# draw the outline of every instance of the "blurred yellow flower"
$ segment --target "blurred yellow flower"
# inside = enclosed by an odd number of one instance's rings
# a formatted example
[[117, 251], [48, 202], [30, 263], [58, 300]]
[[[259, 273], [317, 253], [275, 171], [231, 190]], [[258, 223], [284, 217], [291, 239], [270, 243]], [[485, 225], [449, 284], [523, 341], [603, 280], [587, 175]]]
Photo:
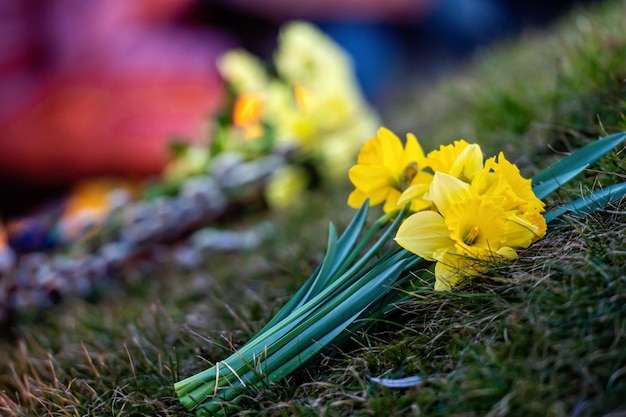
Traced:
[[[357, 164], [349, 170], [349, 177], [356, 189], [349, 195], [348, 204], [355, 208], [360, 207], [367, 198], [370, 205], [376, 205], [384, 202], [383, 210], [388, 213], [402, 207], [397, 203], [402, 192], [412, 186], [422, 185], [425, 193], [432, 178], [431, 174], [422, 170], [425, 161], [425, 157], [422, 149], [414, 135], [408, 133], [405, 147], [395, 134], [386, 128], [380, 128], [377, 135], [364, 144], [358, 156]], [[413, 211], [417, 211], [429, 206], [431, 202], [423, 201], [417, 195], [411, 202]]]
[[274, 56], [274, 62], [278, 73], [281, 78], [323, 95], [331, 93], [336, 87], [342, 90], [354, 84], [354, 73], [349, 55], [344, 51], [331, 39], [310, 23], [300, 21], [296, 21], [287, 24], [282, 28], [279, 39], [279, 46]]
[[301, 201], [302, 193], [306, 190], [308, 179], [307, 174], [299, 167], [287, 165], [276, 170], [271, 176], [266, 188], [265, 193], [266, 200], [270, 207], [280, 210], [290, 208], [296, 201]]
[[[375, 131], [378, 122], [375, 114], [362, 95], [354, 71], [351, 59], [335, 42], [312, 25], [305, 22], [291, 22], [283, 28], [274, 60], [279, 77], [287, 82], [293, 89], [294, 103], [287, 108], [278, 107], [271, 110], [279, 139], [290, 141], [296, 143], [303, 148], [303, 152], [321, 160], [322, 164], [333, 168], [324, 172], [334, 178], [344, 175], [363, 142], [363, 138], [371, 136]], [[334, 152], [327, 151], [334, 148]]]
[[193, 176], [206, 174], [210, 163], [211, 155], [204, 146], [198, 145], [189, 145], [179, 149], [166, 166], [162, 174], [167, 184], [179, 184], [189, 177]]
[[273, 61], [277, 76], [270, 75], [259, 59], [242, 50], [229, 51], [218, 62], [219, 70], [238, 98], [233, 110], [234, 129], [225, 130], [227, 146], [244, 149], [253, 148], [253, 142], [240, 140], [260, 137], [270, 126], [275, 145], [295, 148], [296, 153], [304, 159], [313, 160], [323, 166], [323, 174], [332, 178], [344, 177], [364, 139], [375, 133], [378, 122], [376, 114], [362, 95], [349, 55], [331, 39], [311, 24], [297, 21], [289, 23], [282, 28]]
[[217, 63], [220, 74], [227, 81], [229, 85], [236, 94], [246, 92], [259, 92], [264, 90], [269, 81], [268, 75], [261, 61], [256, 57], [244, 50], [240, 49], [236, 49], [227, 52], [221, 56]]

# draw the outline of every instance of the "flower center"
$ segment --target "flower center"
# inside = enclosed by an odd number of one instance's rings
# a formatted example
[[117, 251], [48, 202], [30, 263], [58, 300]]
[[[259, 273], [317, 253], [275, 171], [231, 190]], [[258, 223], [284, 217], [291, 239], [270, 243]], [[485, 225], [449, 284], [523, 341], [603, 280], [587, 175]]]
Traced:
[[468, 230], [467, 230], [463, 233], [462, 238], [463, 243], [464, 243], [469, 246], [473, 245], [478, 237], [479, 233], [479, 230], [477, 226], [473, 226]]
[[412, 181], [418, 173], [418, 166], [416, 162], [412, 161], [406, 166], [400, 176], [399, 181], [400, 191], [404, 191], [410, 186]]

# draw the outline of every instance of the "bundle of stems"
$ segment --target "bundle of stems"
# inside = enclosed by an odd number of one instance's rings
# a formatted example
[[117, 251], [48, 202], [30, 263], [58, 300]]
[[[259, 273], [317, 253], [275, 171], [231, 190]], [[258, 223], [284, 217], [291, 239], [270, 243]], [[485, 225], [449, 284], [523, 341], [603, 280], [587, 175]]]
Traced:
[[[256, 336], [229, 357], [206, 370], [176, 383], [175, 390], [182, 404], [199, 415], [215, 415], [226, 414], [246, 390], [276, 382], [288, 376], [312, 360], [322, 350], [336, 343], [372, 318], [380, 317], [393, 309], [394, 304], [403, 299], [413, 281], [429, 282], [431, 263], [399, 247], [393, 240], [394, 233], [409, 213], [408, 207], [382, 216], [367, 229], [368, 205], [367, 200], [357, 212], [342, 235], [338, 237], [334, 225], [330, 224], [328, 248], [322, 263], [294, 296]], [[543, 199], [574, 178], [590, 165], [625, 141], [626, 132], [614, 134], [593, 142], [538, 173], [533, 179], [533, 191], [538, 198]], [[598, 190], [543, 215], [551, 228], [566, 215], [586, 216], [626, 196], [626, 182]]]
[[[332, 342], [360, 316], [369, 314], [368, 309], [395, 287], [403, 272], [424, 267], [429, 263], [398, 246], [385, 249], [408, 210], [382, 216], [363, 234], [368, 212], [367, 202], [359, 209], [342, 236], [338, 239], [335, 227], [330, 223], [327, 253], [322, 263], [296, 294], [258, 334], [230, 357], [217, 363], [213, 367], [177, 383], [175, 389], [183, 405], [190, 409], [197, 407], [212, 414], [220, 410], [222, 406], [218, 400], [232, 400], [246, 388], [260, 383], [277, 381], [291, 374]], [[211, 397], [208, 403], [202, 402]]]

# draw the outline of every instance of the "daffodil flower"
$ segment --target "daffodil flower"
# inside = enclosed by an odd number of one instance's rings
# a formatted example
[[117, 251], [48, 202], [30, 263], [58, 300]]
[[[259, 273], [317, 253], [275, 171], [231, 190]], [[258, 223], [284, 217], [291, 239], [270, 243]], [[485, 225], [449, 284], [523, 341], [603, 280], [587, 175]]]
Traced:
[[[182, 404], [199, 415], [225, 414], [234, 409], [249, 390], [276, 382], [295, 372], [326, 348], [348, 338], [370, 320], [384, 319], [397, 303], [409, 296], [416, 283], [427, 278], [429, 265], [434, 262], [435, 291], [449, 290], [463, 278], [486, 272], [489, 263], [512, 260], [518, 256], [516, 250], [526, 247], [546, 233], [546, 222], [556, 221], [562, 214], [586, 215], [626, 197], [626, 183], [609, 186], [542, 215], [544, 204], [538, 197], [544, 198], [617, 146], [626, 141], [626, 132], [609, 136], [590, 144], [534, 176], [532, 182], [522, 177], [517, 167], [506, 160], [502, 153], [484, 163], [478, 146], [459, 141], [431, 153], [425, 157], [415, 137], [409, 134], [404, 146], [396, 135], [386, 129], [380, 129], [377, 136], [367, 142], [358, 157], [358, 164], [350, 170], [350, 178], [357, 189], [350, 195], [350, 205], [363, 203], [343, 233], [339, 236], [331, 222], [326, 255], [319, 267], [281, 310], [249, 341], [226, 359], [203, 371], [175, 383], [175, 390]], [[298, 185], [297, 172], [286, 172], [276, 183], [279, 198], [293, 198]], [[387, 212], [366, 229], [368, 214], [368, 198], [371, 205], [385, 202]], [[397, 229], [396, 240], [404, 249], [383, 250]], [[406, 200], [401, 210], [396, 211], [401, 191]], [[415, 209], [416, 201], [423, 206], [421, 212]]]
[[277, 49], [269, 66], [273, 69], [268, 72], [267, 65], [258, 58], [243, 50], [232, 50], [223, 55], [218, 63], [219, 71], [238, 100], [234, 104], [232, 125], [223, 131], [221, 136], [224, 148], [243, 150], [250, 154], [269, 149], [250, 139], [272, 138], [272, 146], [294, 149], [300, 158], [315, 161], [322, 165], [320, 171], [329, 178], [343, 178], [347, 169], [351, 166], [364, 138], [371, 136], [376, 129], [378, 118], [361, 93], [350, 58], [334, 41], [311, 24], [304, 22], [290, 22], [281, 31]]
[[[427, 156], [424, 164], [425, 168], [432, 172], [440, 172], [449, 174], [462, 180], [468, 182], [472, 180], [476, 174], [480, 172], [483, 168], [483, 154], [478, 144], [470, 144], [463, 140], [457, 140], [453, 144], [440, 146], [438, 150], [431, 151]], [[428, 192], [429, 184], [417, 183], [412, 185], [403, 191], [398, 201], [398, 205], [403, 205], [417, 198], [427, 202], [429, 199]]]
[[[413, 186], [414, 191], [418, 186], [425, 193], [432, 178], [432, 174], [424, 171], [425, 157], [422, 149], [414, 135], [408, 133], [405, 146], [395, 134], [386, 128], [380, 128], [377, 135], [364, 144], [358, 156], [357, 164], [349, 170], [349, 177], [356, 189], [349, 195], [348, 204], [352, 207], [360, 207], [367, 198], [371, 205], [376, 205], [384, 202], [383, 210], [387, 213], [401, 208], [398, 202], [402, 192]], [[416, 212], [430, 206], [431, 202], [419, 198], [418, 193], [414, 193], [411, 202], [411, 209]]]
[[301, 167], [287, 165], [276, 170], [270, 177], [265, 192], [265, 197], [270, 207], [279, 210], [286, 210], [293, 206], [301, 197], [307, 186], [307, 175]]
[[217, 63], [218, 68], [222, 76], [228, 83], [230, 88], [237, 94], [245, 92], [256, 91], [263, 91], [270, 80], [263, 63], [259, 58], [242, 49], [234, 49], [221, 56]]
[[[510, 260], [518, 257], [515, 249], [524, 248], [545, 233], [545, 221], [538, 211], [523, 212], [519, 207], [538, 207], [535, 195], [526, 195], [524, 189], [513, 191], [513, 186], [525, 184], [524, 179], [504, 162], [504, 157], [500, 155], [501, 166], [491, 162], [477, 174], [473, 183], [467, 183], [447, 173], [436, 172], [429, 188], [429, 195], [437, 211], [422, 211], [409, 216], [400, 226], [395, 239], [400, 246], [428, 260], [436, 262], [435, 269], [436, 280], [435, 291], [449, 290], [465, 275], [475, 275], [485, 271], [484, 261]], [[512, 205], [510, 198], [516, 199], [517, 207]], [[526, 200], [519, 196], [527, 196]]]
[[458, 178], [466, 182], [470, 182], [476, 174], [483, 169], [483, 154], [478, 144], [470, 144], [463, 139], [454, 141], [451, 145], [441, 145], [439, 149], [431, 151], [427, 156], [427, 165], [431, 168], [433, 172], [442, 172]]
[[474, 178], [472, 182], [472, 186], [478, 193], [488, 193], [499, 194], [506, 198], [506, 204], [508, 208], [517, 207], [521, 212], [538, 213], [543, 211], [546, 204], [536, 197], [532, 190], [532, 183], [530, 179], [526, 179], [522, 177], [518, 168], [507, 160], [501, 151], [497, 158], [493, 157], [487, 160], [483, 169]]

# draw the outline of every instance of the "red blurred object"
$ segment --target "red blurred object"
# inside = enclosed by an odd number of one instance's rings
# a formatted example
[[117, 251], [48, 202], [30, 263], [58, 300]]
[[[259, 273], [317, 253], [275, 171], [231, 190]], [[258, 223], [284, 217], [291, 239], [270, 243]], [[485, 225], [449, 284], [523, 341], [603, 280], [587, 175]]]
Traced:
[[194, 4], [192, 0], [102, 0], [95, 2], [80, 0], [3, 0], [0, 4], [0, 175], [43, 183], [69, 182], [85, 176], [112, 174], [121, 175], [145, 175], [158, 173], [166, 162], [168, 141], [174, 138], [194, 141], [206, 139], [205, 123], [221, 102], [222, 84], [215, 67], [215, 60], [230, 44], [224, 36], [211, 30], [187, 28], [177, 22], [177, 18]]

